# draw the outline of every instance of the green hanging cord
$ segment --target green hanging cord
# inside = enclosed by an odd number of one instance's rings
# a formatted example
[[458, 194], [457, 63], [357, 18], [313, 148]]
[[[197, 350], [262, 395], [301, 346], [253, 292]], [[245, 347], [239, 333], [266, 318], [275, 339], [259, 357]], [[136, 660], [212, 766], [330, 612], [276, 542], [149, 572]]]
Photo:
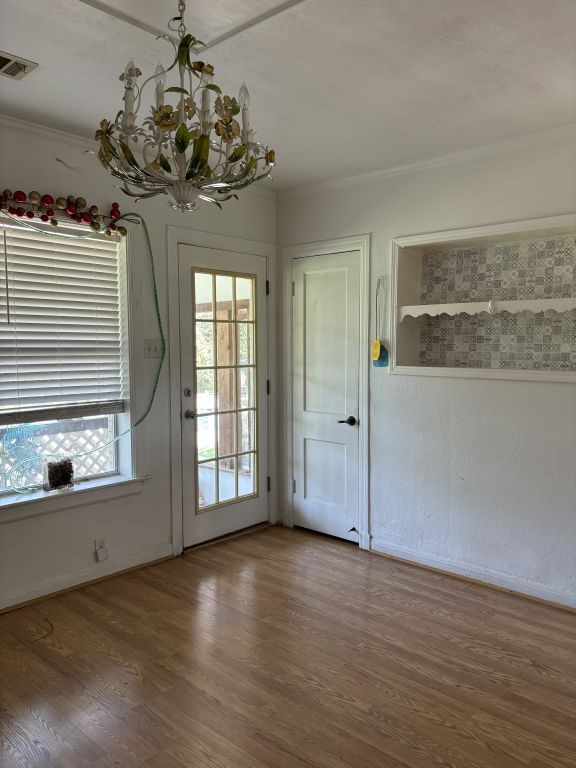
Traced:
[[142, 423], [149, 414], [153, 406], [166, 353], [166, 343], [164, 330], [161, 317], [158, 296], [153, 254], [148, 227], [143, 217], [138, 213], [130, 213], [121, 215], [116, 221], [116, 223], [123, 220], [133, 223], [140, 223], [143, 228], [150, 261], [151, 274], [153, 290], [153, 297], [156, 316], [161, 342], [161, 353], [155, 376], [152, 392], [147, 406], [142, 414], [128, 429], [116, 436], [111, 440], [103, 445], [97, 447], [85, 452], [79, 453], [67, 458], [80, 458], [101, 450], [116, 442], [122, 437], [132, 432], [138, 426]]

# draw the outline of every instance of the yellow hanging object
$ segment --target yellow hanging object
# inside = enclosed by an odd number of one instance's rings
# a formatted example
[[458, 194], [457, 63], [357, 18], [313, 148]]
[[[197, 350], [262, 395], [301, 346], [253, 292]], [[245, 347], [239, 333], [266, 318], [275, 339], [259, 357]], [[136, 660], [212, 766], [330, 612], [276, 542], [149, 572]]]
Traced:
[[381, 294], [384, 290], [384, 278], [379, 277], [377, 283], [375, 302], [376, 318], [376, 334], [377, 338], [372, 342], [371, 351], [371, 356], [373, 367], [387, 367], [389, 363], [389, 358], [388, 351], [381, 339], [381, 331], [383, 324], [381, 315], [382, 311]]

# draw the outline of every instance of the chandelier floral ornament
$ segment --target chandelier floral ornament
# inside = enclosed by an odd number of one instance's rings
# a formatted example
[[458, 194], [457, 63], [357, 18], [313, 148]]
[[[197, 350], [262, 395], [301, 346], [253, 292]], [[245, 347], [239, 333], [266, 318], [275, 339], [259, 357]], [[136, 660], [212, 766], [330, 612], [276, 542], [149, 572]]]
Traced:
[[[196, 210], [201, 200], [220, 206], [222, 202], [237, 196], [237, 192], [253, 183], [269, 176], [275, 163], [275, 151], [255, 141], [249, 113], [250, 98], [245, 83], [240, 89], [238, 99], [225, 94], [213, 80], [214, 66], [195, 58], [203, 43], [187, 32], [184, 23], [185, 1], [179, 0], [178, 15], [169, 22], [168, 29], [179, 33], [179, 45], [175, 44], [169, 36], [164, 37], [174, 46], [175, 59], [167, 69], [158, 63], [155, 73], [138, 86], [141, 71], [130, 61], [120, 79], [124, 85], [124, 106], [113, 122], [102, 120], [95, 136], [100, 143], [98, 156], [103, 166], [121, 182], [120, 188], [127, 194], [138, 199], [168, 194], [170, 206], [180, 211]], [[140, 126], [137, 122], [145, 87], [154, 80], [154, 103]], [[174, 70], [178, 73], [178, 84], [166, 88], [166, 75]]]

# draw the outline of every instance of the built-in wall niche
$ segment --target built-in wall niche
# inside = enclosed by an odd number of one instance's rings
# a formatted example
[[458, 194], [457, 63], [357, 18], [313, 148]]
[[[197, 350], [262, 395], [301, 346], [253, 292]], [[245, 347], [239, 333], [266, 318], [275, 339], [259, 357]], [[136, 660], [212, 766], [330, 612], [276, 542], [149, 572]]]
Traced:
[[576, 382], [576, 214], [395, 239], [393, 243], [393, 297], [391, 372], [399, 374], [531, 379]]

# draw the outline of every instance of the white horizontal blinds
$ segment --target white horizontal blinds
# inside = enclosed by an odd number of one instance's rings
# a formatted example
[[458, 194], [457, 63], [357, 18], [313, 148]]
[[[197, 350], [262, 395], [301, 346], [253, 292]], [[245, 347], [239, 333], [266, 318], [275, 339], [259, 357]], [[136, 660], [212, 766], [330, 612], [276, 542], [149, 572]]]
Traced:
[[1, 247], [6, 233], [6, 249], [0, 274], [0, 423], [19, 423], [50, 418], [61, 418], [122, 410], [122, 363], [118, 250], [116, 241], [94, 237], [59, 237], [0, 223]]

